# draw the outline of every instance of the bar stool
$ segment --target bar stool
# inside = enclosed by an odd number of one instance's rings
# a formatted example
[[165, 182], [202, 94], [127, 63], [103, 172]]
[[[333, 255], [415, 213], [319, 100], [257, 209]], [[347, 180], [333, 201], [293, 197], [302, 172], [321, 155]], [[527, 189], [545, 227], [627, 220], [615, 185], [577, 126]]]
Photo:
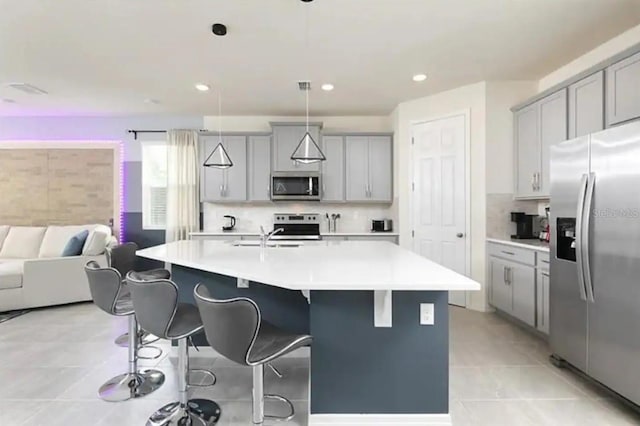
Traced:
[[[126, 279], [130, 289], [135, 312], [142, 329], [164, 339], [178, 341], [178, 389], [179, 399], [160, 408], [148, 419], [147, 426], [186, 426], [190, 425], [209, 426], [217, 423], [221, 414], [221, 409], [216, 402], [206, 399], [188, 399], [188, 381], [189, 367], [188, 340], [194, 335], [202, 331], [203, 325], [197, 307], [191, 304], [178, 302], [178, 287], [169, 279], [152, 279], [136, 272], [129, 272]], [[216, 381], [213, 373], [203, 370], [209, 373]]]
[[162, 372], [152, 369], [137, 369], [137, 361], [138, 339], [136, 338], [138, 326], [135, 316], [130, 294], [124, 288], [122, 278], [118, 271], [112, 268], [104, 268], [94, 261], [89, 261], [85, 266], [85, 271], [87, 275], [93, 301], [101, 309], [110, 315], [119, 316], [129, 316], [129, 351], [128, 355], [129, 371], [110, 379], [99, 388], [99, 395], [104, 401], [117, 402], [148, 395], [160, 387], [165, 382], [165, 377]]
[[[203, 284], [198, 284], [194, 290], [194, 295], [203, 321], [205, 333], [210, 346], [216, 351], [227, 358], [239, 364], [253, 367], [253, 389], [252, 393], [253, 407], [252, 422], [256, 425], [262, 425], [265, 419], [281, 421], [287, 421], [293, 419], [295, 412], [292, 403], [287, 399], [279, 395], [264, 395], [264, 365], [298, 348], [309, 345], [312, 340], [312, 336], [290, 333], [261, 319], [260, 309], [254, 301], [248, 298], [237, 298], [226, 300], [218, 300], [211, 298], [208, 290]], [[288, 405], [290, 413], [287, 417], [269, 416], [264, 414], [264, 399], [273, 399], [283, 402]]]
[[[136, 257], [136, 252], [139, 248], [137, 244], [133, 242], [127, 242], [107, 249], [106, 254], [108, 265], [118, 271], [122, 277], [126, 277], [127, 273], [135, 269]], [[158, 341], [159, 338], [141, 330], [138, 330], [139, 346], [146, 346]], [[164, 269], [153, 269], [144, 272], [148, 275], [161, 279], [170, 279], [171, 275], [169, 270]], [[128, 347], [129, 338], [127, 333], [118, 336], [114, 342], [119, 346], [124, 347]], [[125, 287], [127, 294], [129, 292]]]

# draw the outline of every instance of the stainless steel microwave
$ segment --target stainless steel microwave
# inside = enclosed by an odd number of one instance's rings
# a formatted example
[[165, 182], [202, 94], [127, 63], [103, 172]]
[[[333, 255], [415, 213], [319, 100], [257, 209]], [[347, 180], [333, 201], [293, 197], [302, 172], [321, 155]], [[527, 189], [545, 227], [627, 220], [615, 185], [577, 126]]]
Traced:
[[320, 200], [321, 196], [320, 190], [321, 186], [320, 180], [321, 176], [319, 172], [273, 172], [271, 176], [271, 199], [274, 201], [316, 201]]

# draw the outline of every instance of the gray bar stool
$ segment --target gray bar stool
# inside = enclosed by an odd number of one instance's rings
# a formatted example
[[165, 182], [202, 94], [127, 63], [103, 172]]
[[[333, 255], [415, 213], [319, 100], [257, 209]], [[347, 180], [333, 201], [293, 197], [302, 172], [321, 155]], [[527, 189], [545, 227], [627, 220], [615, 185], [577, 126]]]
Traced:
[[[178, 289], [175, 283], [167, 279], [152, 279], [140, 273], [130, 272], [127, 276], [127, 282], [130, 289], [135, 312], [142, 329], [164, 339], [178, 341], [178, 386], [179, 400], [168, 404], [157, 410], [147, 421], [147, 426], [186, 426], [190, 425], [209, 426], [217, 423], [221, 414], [221, 409], [216, 402], [205, 399], [188, 399], [188, 382], [189, 368], [188, 339], [195, 334], [202, 331], [203, 325], [197, 307], [191, 304], [178, 302]], [[213, 373], [207, 372], [213, 376], [215, 385], [215, 377]]]
[[[311, 336], [290, 333], [261, 319], [260, 309], [254, 301], [248, 298], [237, 298], [226, 300], [218, 300], [211, 298], [208, 289], [201, 283], [194, 290], [194, 294], [204, 325], [207, 340], [212, 348], [227, 358], [239, 364], [253, 367], [253, 413], [252, 420], [254, 425], [262, 425], [265, 419], [284, 421], [291, 420], [295, 414], [293, 404], [287, 399], [278, 395], [264, 395], [264, 365], [298, 348], [309, 345], [312, 340]], [[269, 416], [264, 414], [264, 398], [279, 400], [288, 405], [291, 414], [285, 417]]]
[[[127, 242], [106, 250], [108, 265], [118, 271], [122, 277], [126, 277], [127, 273], [135, 269], [136, 257], [136, 252], [139, 248], [137, 244], [133, 242]], [[146, 346], [159, 340], [159, 338], [141, 330], [138, 330], [139, 346]], [[145, 274], [153, 276], [159, 279], [170, 279], [171, 275], [169, 271], [165, 269], [155, 269], [144, 272]], [[115, 342], [118, 346], [127, 347], [129, 342], [128, 332], [116, 338]]]
[[125, 288], [121, 276], [118, 271], [112, 268], [103, 268], [96, 261], [91, 261], [86, 264], [85, 268], [93, 301], [99, 308], [113, 316], [129, 316], [129, 371], [110, 379], [99, 388], [99, 396], [106, 401], [115, 402], [141, 397], [149, 394], [156, 390], [164, 383], [165, 377], [162, 372], [152, 369], [137, 369], [138, 354], [137, 323], [130, 294]]

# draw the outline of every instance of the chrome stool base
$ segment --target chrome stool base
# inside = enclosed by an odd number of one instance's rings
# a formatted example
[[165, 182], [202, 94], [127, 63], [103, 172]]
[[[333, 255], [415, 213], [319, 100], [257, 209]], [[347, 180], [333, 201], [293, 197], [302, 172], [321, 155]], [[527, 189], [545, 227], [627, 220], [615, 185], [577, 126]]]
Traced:
[[150, 369], [142, 369], [134, 373], [128, 373], [122, 374], [111, 379], [101, 386], [98, 393], [101, 399], [111, 402], [119, 402], [142, 397], [151, 393], [161, 387], [165, 380], [165, 376], [161, 371]]
[[186, 406], [181, 406], [180, 402], [173, 402], [166, 405], [154, 413], [148, 420], [146, 424], [148, 426], [211, 426], [216, 424], [220, 418], [221, 410], [218, 404], [213, 401], [204, 399], [192, 399], [188, 401]]
[[[153, 335], [149, 333], [143, 332], [139, 332], [139, 346], [145, 346], [159, 341], [159, 337]], [[114, 342], [117, 345], [121, 347], [129, 347], [129, 333], [124, 333], [116, 338]]]

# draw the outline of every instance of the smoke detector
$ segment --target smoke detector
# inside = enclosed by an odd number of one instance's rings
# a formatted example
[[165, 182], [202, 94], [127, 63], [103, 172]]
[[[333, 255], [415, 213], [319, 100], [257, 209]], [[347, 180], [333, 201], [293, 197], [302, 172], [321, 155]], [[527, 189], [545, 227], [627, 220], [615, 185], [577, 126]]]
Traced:
[[30, 84], [26, 83], [8, 83], [6, 86], [23, 92], [28, 94], [37, 95], [45, 95], [49, 93], [46, 91]]

